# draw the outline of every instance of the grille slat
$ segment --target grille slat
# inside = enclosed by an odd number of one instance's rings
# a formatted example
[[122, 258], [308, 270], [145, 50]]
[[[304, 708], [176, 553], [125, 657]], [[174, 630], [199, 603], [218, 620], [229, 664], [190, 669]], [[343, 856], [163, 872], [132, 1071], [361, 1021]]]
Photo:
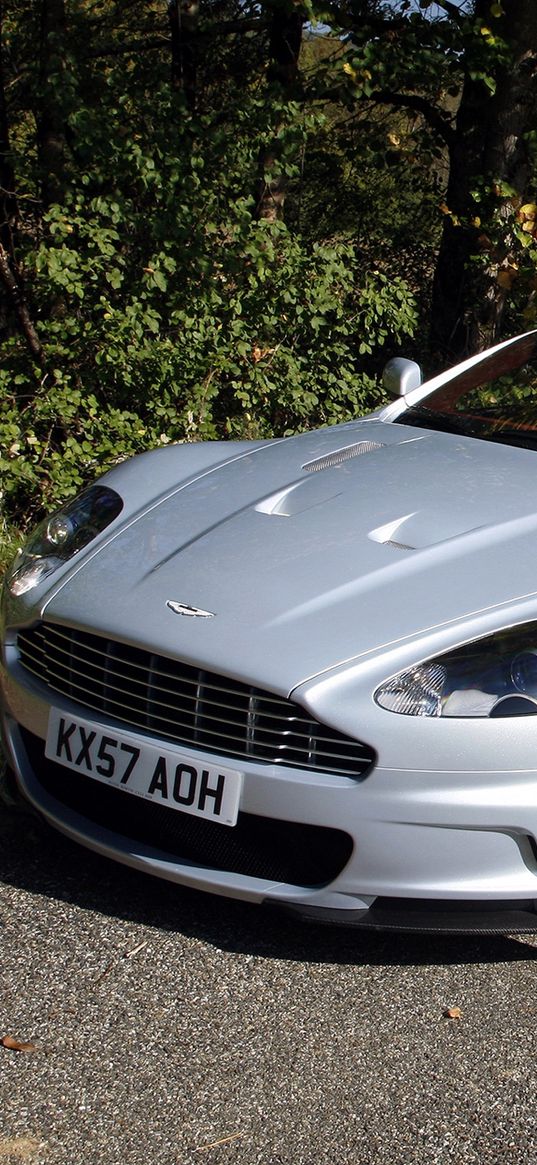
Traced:
[[[133, 675], [129, 674], [127, 694], [132, 695], [132, 684], [138, 685], [145, 694], [149, 682], [152, 692], [159, 695], [160, 703], [160, 693], [175, 696], [177, 691], [155, 681], [167, 679], [193, 689], [192, 693], [186, 691], [181, 693], [181, 699], [197, 702], [199, 680], [162, 671], [151, 665], [149, 681], [147, 669], [138, 664], [128, 665], [140, 673]], [[203, 688], [211, 695], [210, 705], [234, 710], [237, 706], [237, 699], [231, 704], [212, 698], [212, 692], [238, 696], [239, 693], [217, 684], [204, 681]], [[259, 709], [258, 716], [276, 717], [282, 714], [274, 710], [278, 705], [281, 710], [282, 700], [261, 692], [262, 701], [257, 697]], [[110, 686], [112, 682], [123, 679], [120, 660], [116, 669], [110, 662], [115, 658], [107, 653], [106, 672], [106, 687]], [[52, 643], [56, 656], [55, 663], [57, 667], [62, 668], [62, 656], [64, 656], [64, 666], [71, 674], [72, 670], [72, 655], [63, 649], [57, 652], [55, 644]], [[79, 662], [86, 667], [102, 669], [102, 656], [93, 660], [81, 657]], [[33, 655], [30, 647], [26, 653], [39, 668], [43, 667], [44, 656], [43, 651]], [[300, 714], [299, 706], [295, 705], [294, 720], [309, 725], [311, 721], [305, 716]], [[54, 672], [49, 658], [46, 667], [49, 675], [62, 673]], [[246, 706], [250, 698], [247, 689], [241, 694]], [[290, 719], [287, 710], [282, 717], [286, 722]], [[268, 711], [263, 711], [262, 704], [269, 705]]]
[[[258, 733], [272, 730], [262, 726], [263, 719], [282, 722], [282, 731], [290, 731], [286, 726], [293, 724], [292, 733], [303, 736], [306, 741], [311, 739], [311, 721], [299, 714], [298, 705], [296, 714], [277, 715], [272, 709], [264, 712], [263, 703], [267, 701], [256, 696], [248, 697], [247, 714], [250, 720], [250, 704], [255, 705], [255, 722]], [[127, 709], [130, 705], [121, 703], [116, 696], [123, 695], [131, 698], [136, 695], [131, 686], [124, 688], [117, 684], [111, 689], [111, 681], [122, 678], [120, 672], [107, 669], [107, 681], [105, 685], [107, 692], [106, 700], [117, 707]], [[154, 671], [151, 671], [149, 702], [158, 701], [158, 706], [172, 711], [177, 705], [168, 703], [161, 696], [173, 697], [176, 693], [170, 688], [165, 688], [153, 682]], [[24, 660], [25, 667], [38, 677], [42, 679], [43, 665], [41, 657], [33, 657], [29, 651]], [[212, 699], [209, 706], [214, 709], [221, 709], [222, 713], [236, 710], [238, 705]], [[47, 676], [49, 684], [62, 680], [65, 672], [56, 670], [49, 662], [47, 669]], [[91, 694], [92, 689], [77, 681], [70, 679], [72, 690], [80, 692], [83, 698]], [[204, 720], [214, 720], [220, 723], [234, 723], [232, 719], [227, 720], [225, 715], [208, 713], [205, 706], [204, 713]], [[200, 698], [187, 692], [180, 695], [186, 706], [190, 701], [194, 705], [193, 712]], [[149, 683], [140, 678], [132, 681], [140, 686], [141, 693], [145, 693]], [[333, 739], [331, 735], [324, 737], [318, 731], [314, 738], [317, 744]], [[204, 690], [219, 691], [225, 690], [214, 686], [204, 685]], [[356, 748], [357, 744], [352, 740], [348, 742], [351, 748]], [[108, 695], [108, 689], [115, 691], [115, 697]], [[55, 684], [58, 690], [62, 690], [60, 684]], [[304, 730], [300, 733], [300, 726], [304, 726]]]
[[[196, 687], [198, 682], [198, 669], [190, 668], [192, 674], [188, 674], [188, 665], [181, 665], [184, 670], [180, 674], [177, 670], [177, 662], [125, 646], [125, 651], [136, 651], [141, 656], [146, 656], [146, 661], [138, 663], [134, 660], [129, 660], [129, 668], [140, 670], [145, 684], [147, 680], [147, 659], [156, 660], [158, 665], [158, 674], [162, 677], [178, 680], [183, 684]], [[204, 671], [206, 678], [204, 686], [212, 691], [241, 694], [244, 700], [248, 701], [250, 689], [239, 681], [228, 680]], [[44, 648], [56, 647], [55, 639], [57, 630], [55, 626], [47, 624], [47, 637], [42, 639], [40, 657], [44, 659]], [[82, 650], [95, 654], [100, 664], [105, 647], [101, 646], [97, 648], [86, 642], [78, 643], [80, 660], [83, 660]], [[268, 692], [258, 691], [264, 703], [281, 706], [290, 703]], [[120, 644], [87, 635], [86, 639], [94, 639], [97, 644], [108, 644], [108, 651], [115, 647], [120, 648]], [[72, 654], [72, 641], [64, 633], [61, 637], [68, 645], [65, 651], [70, 661]], [[39, 644], [39, 628], [34, 628], [31, 643]], [[297, 715], [301, 711], [298, 705], [293, 705]], [[157, 672], [156, 666], [151, 663], [151, 667]], [[85, 661], [91, 665], [91, 660]], [[26, 647], [30, 648], [31, 642]]]
[[[334, 747], [323, 750], [323, 745], [333, 746], [336, 742], [339, 748], [346, 746], [354, 757], [361, 746], [356, 742], [335, 741], [330, 735], [324, 736], [318, 731], [315, 735], [310, 731], [301, 732], [297, 726], [308, 722], [289, 716], [286, 720], [281, 718], [282, 727], [278, 729], [278, 735], [285, 741], [292, 737], [301, 743], [297, 746], [309, 753], [318, 752], [335, 757], [348, 758], [348, 752], [335, 751]], [[175, 707], [159, 700], [158, 707], [163, 710], [158, 712], [153, 708], [151, 716], [151, 726], [157, 727], [172, 723], [177, 728], [188, 728], [189, 720], [181, 720]], [[216, 734], [221, 738], [221, 726], [238, 727], [237, 721], [218, 714], [214, 715], [204, 708], [203, 719], [206, 732]], [[248, 714], [246, 740], [262, 738], [265, 734], [269, 739], [274, 737], [274, 725], [265, 727], [261, 721], [263, 713], [259, 712], [256, 720]], [[131, 711], [130, 705], [108, 695], [105, 700], [106, 711], [124, 719], [128, 717]], [[92, 694], [92, 690], [73, 682], [70, 693], [71, 698], [79, 698], [79, 702], [86, 702], [86, 697]], [[49, 686], [60, 692], [64, 690], [61, 683], [55, 683], [60, 677], [49, 668], [48, 677]], [[226, 737], [239, 741], [243, 739], [242, 735], [235, 736], [230, 732], [226, 732]], [[35, 669], [27, 669], [40, 678], [42, 673]], [[220, 726], [219, 731], [208, 726], [214, 723]], [[232, 708], [231, 705], [215, 705], [220, 708]], [[362, 746], [365, 756], [367, 750]], [[257, 702], [252, 696], [252, 703]]]
[[244, 683], [84, 631], [42, 622], [32, 629], [19, 632], [18, 645], [22, 666], [53, 690], [80, 704], [82, 708], [98, 710], [128, 725], [158, 734], [161, 738], [227, 756], [257, 759], [269, 763], [340, 775], [363, 776], [375, 759], [369, 747], [307, 716], [299, 705]]

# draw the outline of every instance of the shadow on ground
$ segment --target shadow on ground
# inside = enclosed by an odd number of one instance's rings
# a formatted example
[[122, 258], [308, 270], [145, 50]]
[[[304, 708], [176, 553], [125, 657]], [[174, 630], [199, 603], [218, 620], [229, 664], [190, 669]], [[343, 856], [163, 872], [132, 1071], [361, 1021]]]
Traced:
[[380, 933], [299, 923], [271, 910], [178, 887], [107, 860], [69, 841], [33, 816], [14, 808], [0, 806], [0, 882], [34, 894], [62, 900], [84, 909], [197, 938], [221, 949], [264, 957], [319, 963], [374, 965], [394, 965], [503, 963], [537, 958], [537, 947], [532, 946], [532, 936], [424, 936]]

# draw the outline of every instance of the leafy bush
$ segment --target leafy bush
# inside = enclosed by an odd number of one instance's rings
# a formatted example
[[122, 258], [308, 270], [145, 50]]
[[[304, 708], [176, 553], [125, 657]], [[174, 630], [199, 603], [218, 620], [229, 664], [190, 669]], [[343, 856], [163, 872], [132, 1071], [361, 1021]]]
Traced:
[[[415, 303], [405, 281], [363, 269], [355, 248], [350, 243], [306, 241], [280, 222], [257, 221], [253, 198], [245, 195], [259, 151], [269, 132], [265, 109], [253, 100], [230, 110], [225, 125], [217, 114], [182, 119], [171, 142], [168, 86], [153, 93], [150, 123], [125, 135], [117, 109], [110, 109], [110, 134], [102, 141], [102, 118], [94, 122], [78, 108], [75, 120], [79, 131], [83, 121], [89, 165], [42, 220], [39, 245], [29, 244], [24, 262], [45, 354], [45, 367], [36, 368], [19, 338], [6, 343], [1, 371], [0, 462], [5, 517], [21, 525], [80, 489], [85, 482], [122, 458], [162, 442], [223, 437], [269, 437], [348, 418], [379, 402], [379, 392], [368, 370], [368, 357], [412, 334], [416, 321]], [[296, 110], [279, 110], [280, 162], [292, 178], [296, 148]], [[248, 114], [249, 135], [240, 131]]]

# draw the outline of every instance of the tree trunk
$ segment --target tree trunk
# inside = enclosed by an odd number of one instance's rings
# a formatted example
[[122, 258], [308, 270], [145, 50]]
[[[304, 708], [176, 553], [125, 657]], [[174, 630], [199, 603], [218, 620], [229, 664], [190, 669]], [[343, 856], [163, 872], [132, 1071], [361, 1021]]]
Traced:
[[[299, 83], [298, 62], [302, 38], [302, 30], [305, 18], [304, 11], [291, 0], [274, 0], [271, 15], [269, 53], [270, 61], [267, 78], [275, 100], [298, 98]], [[256, 194], [257, 218], [273, 221], [283, 218], [287, 182], [284, 172], [277, 166], [282, 151], [277, 136], [260, 154]]]
[[466, 76], [449, 156], [450, 173], [446, 196], [447, 209], [433, 287], [431, 343], [435, 358], [445, 363], [482, 350], [499, 338], [510, 277], [510, 250], [514, 239], [510, 231], [515, 207], [527, 201], [531, 171], [526, 134], [533, 128], [537, 104], [537, 5], [534, 0], [503, 0], [504, 16], [491, 22], [490, 0], [476, 0], [476, 17], [492, 26], [496, 37], [501, 36], [509, 47], [509, 59], [495, 67], [495, 90], [492, 94], [482, 81]]
[[45, 209], [55, 202], [60, 201], [65, 187], [65, 163], [66, 147], [65, 98], [66, 60], [65, 56], [66, 20], [64, 0], [42, 0], [41, 16], [40, 65], [40, 106], [37, 116], [37, 139], [41, 198]]
[[194, 111], [196, 104], [197, 74], [197, 36], [199, 20], [199, 0], [168, 0], [168, 16], [170, 25], [172, 58], [171, 68], [172, 84], [175, 90], [183, 92], [188, 110]]

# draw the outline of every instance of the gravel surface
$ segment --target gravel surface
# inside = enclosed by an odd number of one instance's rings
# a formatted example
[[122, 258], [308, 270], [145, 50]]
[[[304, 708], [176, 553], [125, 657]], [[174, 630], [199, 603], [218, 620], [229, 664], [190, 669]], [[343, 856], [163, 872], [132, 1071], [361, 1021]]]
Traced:
[[[441, 939], [379, 935], [301, 925], [256, 908], [182, 890], [112, 864], [72, 845], [27, 817], [4, 809], [0, 815], [1, 1037], [8, 1035], [35, 1045], [33, 1052], [0, 1047], [1, 1091], [0, 1165], [26, 1161], [33, 1165], [365, 1165], [408, 1165], [412, 1162], [492, 1165], [534, 1162], [537, 1143], [535, 1043], [537, 1008], [535, 977], [537, 937]], [[460, 1009], [460, 1018], [447, 1018], [446, 1008]]]

